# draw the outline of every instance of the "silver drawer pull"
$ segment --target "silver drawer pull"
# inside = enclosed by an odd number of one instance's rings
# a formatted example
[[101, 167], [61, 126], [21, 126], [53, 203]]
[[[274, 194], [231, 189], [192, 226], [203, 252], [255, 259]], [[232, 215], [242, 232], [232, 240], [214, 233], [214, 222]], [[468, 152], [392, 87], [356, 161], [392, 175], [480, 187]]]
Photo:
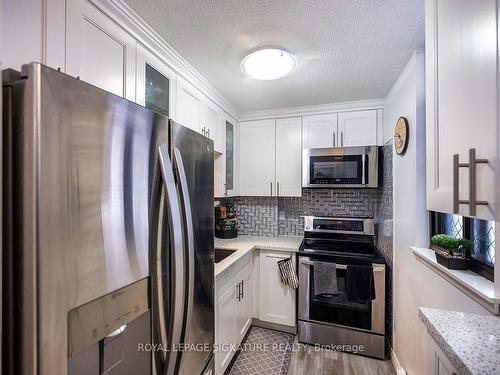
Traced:
[[[469, 213], [472, 217], [476, 215], [476, 205], [488, 205], [488, 202], [484, 201], [477, 201], [476, 196], [476, 170], [477, 164], [488, 164], [488, 159], [476, 159], [476, 149], [472, 147], [469, 151], [469, 163], [460, 163], [458, 154], [453, 154], [453, 212], [458, 215], [460, 205], [469, 205]], [[459, 200], [459, 168], [469, 168], [469, 200]]]

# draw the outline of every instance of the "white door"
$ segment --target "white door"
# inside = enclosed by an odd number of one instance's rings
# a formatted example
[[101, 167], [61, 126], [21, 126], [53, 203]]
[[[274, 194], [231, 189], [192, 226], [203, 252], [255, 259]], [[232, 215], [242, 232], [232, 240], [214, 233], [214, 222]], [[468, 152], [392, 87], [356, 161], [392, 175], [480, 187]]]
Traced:
[[[460, 163], [469, 163], [469, 149], [476, 148], [476, 158], [489, 160], [489, 164], [478, 164], [475, 184], [477, 188], [476, 200], [488, 201], [489, 206], [477, 206], [477, 217], [490, 220], [496, 217], [498, 210], [495, 189], [499, 189], [495, 176], [499, 133], [497, 115], [498, 96], [497, 91], [497, 17], [495, 0], [474, 0], [466, 1], [444, 0], [428, 0], [426, 6], [426, 58], [426, 104], [427, 166], [427, 209], [451, 213], [453, 209], [453, 177], [454, 171], [453, 156], [458, 153]], [[460, 200], [469, 200], [469, 168], [460, 168], [458, 189]], [[470, 215], [469, 205], [460, 205], [459, 214]]]
[[273, 196], [276, 194], [275, 175], [275, 120], [261, 120], [257, 121], [248, 121], [240, 123], [239, 150], [240, 159], [239, 172], [239, 194], [242, 196]]
[[302, 179], [301, 172], [302, 156], [301, 136], [302, 132], [301, 117], [296, 117], [292, 118], [276, 119], [276, 192], [278, 196], [302, 196]]
[[154, 54], [138, 43], [137, 48], [137, 68], [136, 91], [136, 102], [141, 105], [156, 111], [172, 119], [175, 115], [176, 75], [174, 71]]
[[250, 265], [245, 268], [240, 277], [238, 278], [239, 286], [240, 287], [235, 290], [240, 293], [240, 298], [237, 299], [236, 308], [236, 313], [235, 332], [237, 336], [237, 342], [241, 342], [248, 330], [251, 324], [252, 320], [252, 286], [250, 269]]
[[345, 146], [360, 146], [377, 145], [377, 110], [364, 110], [366, 111], [344, 112], [338, 113], [338, 146], [342, 147]]
[[136, 41], [120, 27], [95, 8], [90, 2], [82, 0], [67, 1], [66, 66], [66, 72], [72, 75], [103, 89], [130, 100], [135, 101], [135, 67]]
[[201, 108], [202, 110], [201, 93], [196, 88], [181, 77], [178, 77], [177, 84], [177, 98], [176, 115], [174, 118], [178, 123], [200, 133]]
[[316, 148], [335, 147], [338, 145], [337, 122], [337, 114], [327, 114], [307, 116], [303, 116], [303, 148]]
[[283, 253], [271, 251], [261, 251], [259, 256], [260, 264], [259, 312], [259, 319], [263, 321], [290, 326], [295, 326], [295, 307], [296, 291], [288, 286], [282, 285], [277, 262], [288, 258], [292, 255], [295, 269], [295, 258], [292, 253]]
[[216, 331], [216, 342], [219, 346], [219, 350], [215, 352], [216, 372], [218, 374], [223, 374], [231, 359], [234, 352], [234, 347], [233, 347], [237, 340], [235, 328], [236, 300], [236, 285], [232, 282], [228, 284], [227, 288], [222, 290], [220, 297], [217, 298]]

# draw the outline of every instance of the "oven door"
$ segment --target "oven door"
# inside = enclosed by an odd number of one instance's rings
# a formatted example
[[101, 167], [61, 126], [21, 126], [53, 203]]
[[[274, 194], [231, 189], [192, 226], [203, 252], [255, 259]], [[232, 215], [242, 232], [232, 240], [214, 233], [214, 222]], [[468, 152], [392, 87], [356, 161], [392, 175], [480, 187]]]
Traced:
[[[336, 268], [337, 286], [340, 294], [334, 296], [326, 295], [322, 295], [316, 296], [314, 288], [314, 268], [312, 259], [308, 257], [299, 256], [299, 274], [298, 319], [301, 320], [330, 324], [369, 331], [380, 334], [385, 334], [385, 265], [382, 264], [372, 263], [373, 269], [375, 292], [376, 299], [365, 303], [354, 302], [347, 300], [345, 290], [347, 264], [342, 264], [336, 263]], [[327, 260], [321, 259], [321, 262], [330, 262]]]

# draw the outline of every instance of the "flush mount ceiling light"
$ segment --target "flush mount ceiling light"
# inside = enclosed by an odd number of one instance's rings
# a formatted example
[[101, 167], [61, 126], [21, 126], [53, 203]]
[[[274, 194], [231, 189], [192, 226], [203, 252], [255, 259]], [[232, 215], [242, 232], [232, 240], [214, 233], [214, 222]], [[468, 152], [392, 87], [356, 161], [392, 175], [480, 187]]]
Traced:
[[292, 72], [296, 65], [296, 60], [294, 56], [285, 50], [268, 48], [266, 49], [261, 49], [251, 53], [244, 58], [241, 63], [241, 70], [247, 75], [253, 78], [261, 80], [272, 80], [284, 77], [285, 76]]

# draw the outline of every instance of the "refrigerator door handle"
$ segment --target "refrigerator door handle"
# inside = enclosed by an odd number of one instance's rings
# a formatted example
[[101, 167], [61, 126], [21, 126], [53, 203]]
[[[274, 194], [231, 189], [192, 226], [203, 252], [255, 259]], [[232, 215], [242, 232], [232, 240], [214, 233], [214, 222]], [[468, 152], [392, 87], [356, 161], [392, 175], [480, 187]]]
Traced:
[[185, 248], [188, 267], [187, 273], [188, 277], [187, 290], [187, 296], [186, 307], [185, 326], [190, 327], [193, 309], [194, 291], [194, 278], [195, 274], [194, 269], [194, 231], [192, 213], [186, 174], [181, 153], [177, 147], [173, 147], [173, 156], [174, 170], [178, 178], [177, 180], [180, 188], [181, 206], [183, 210], [184, 226], [184, 231], [186, 243], [186, 248]]
[[[158, 149], [160, 174], [163, 182], [165, 196], [165, 200], [159, 209], [154, 209], [160, 199], [161, 189], [156, 192], [153, 203], [153, 210], [156, 214], [151, 223], [154, 230], [151, 235], [153, 257], [152, 262], [154, 266], [153, 279], [154, 308], [157, 321], [154, 334], [159, 340], [162, 347], [168, 349], [166, 357], [163, 350], [155, 350], [155, 358], [158, 375], [172, 375], [176, 373], [179, 360], [178, 355], [179, 351], [173, 346], [177, 343], [181, 343], [183, 339], [182, 335], [183, 327], [185, 285], [184, 280], [185, 268], [183, 232], [181, 218], [180, 203], [178, 199], [173, 170], [166, 144], [161, 144]], [[169, 313], [168, 321], [166, 321], [165, 307], [162, 298], [164, 291], [162, 265], [162, 256], [169, 256], [160, 252], [158, 246], [158, 239], [162, 230], [160, 225], [166, 211], [169, 228], [169, 236], [173, 257], [173, 263], [171, 269], [173, 273], [173, 286], [169, 293], [172, 309]]]

